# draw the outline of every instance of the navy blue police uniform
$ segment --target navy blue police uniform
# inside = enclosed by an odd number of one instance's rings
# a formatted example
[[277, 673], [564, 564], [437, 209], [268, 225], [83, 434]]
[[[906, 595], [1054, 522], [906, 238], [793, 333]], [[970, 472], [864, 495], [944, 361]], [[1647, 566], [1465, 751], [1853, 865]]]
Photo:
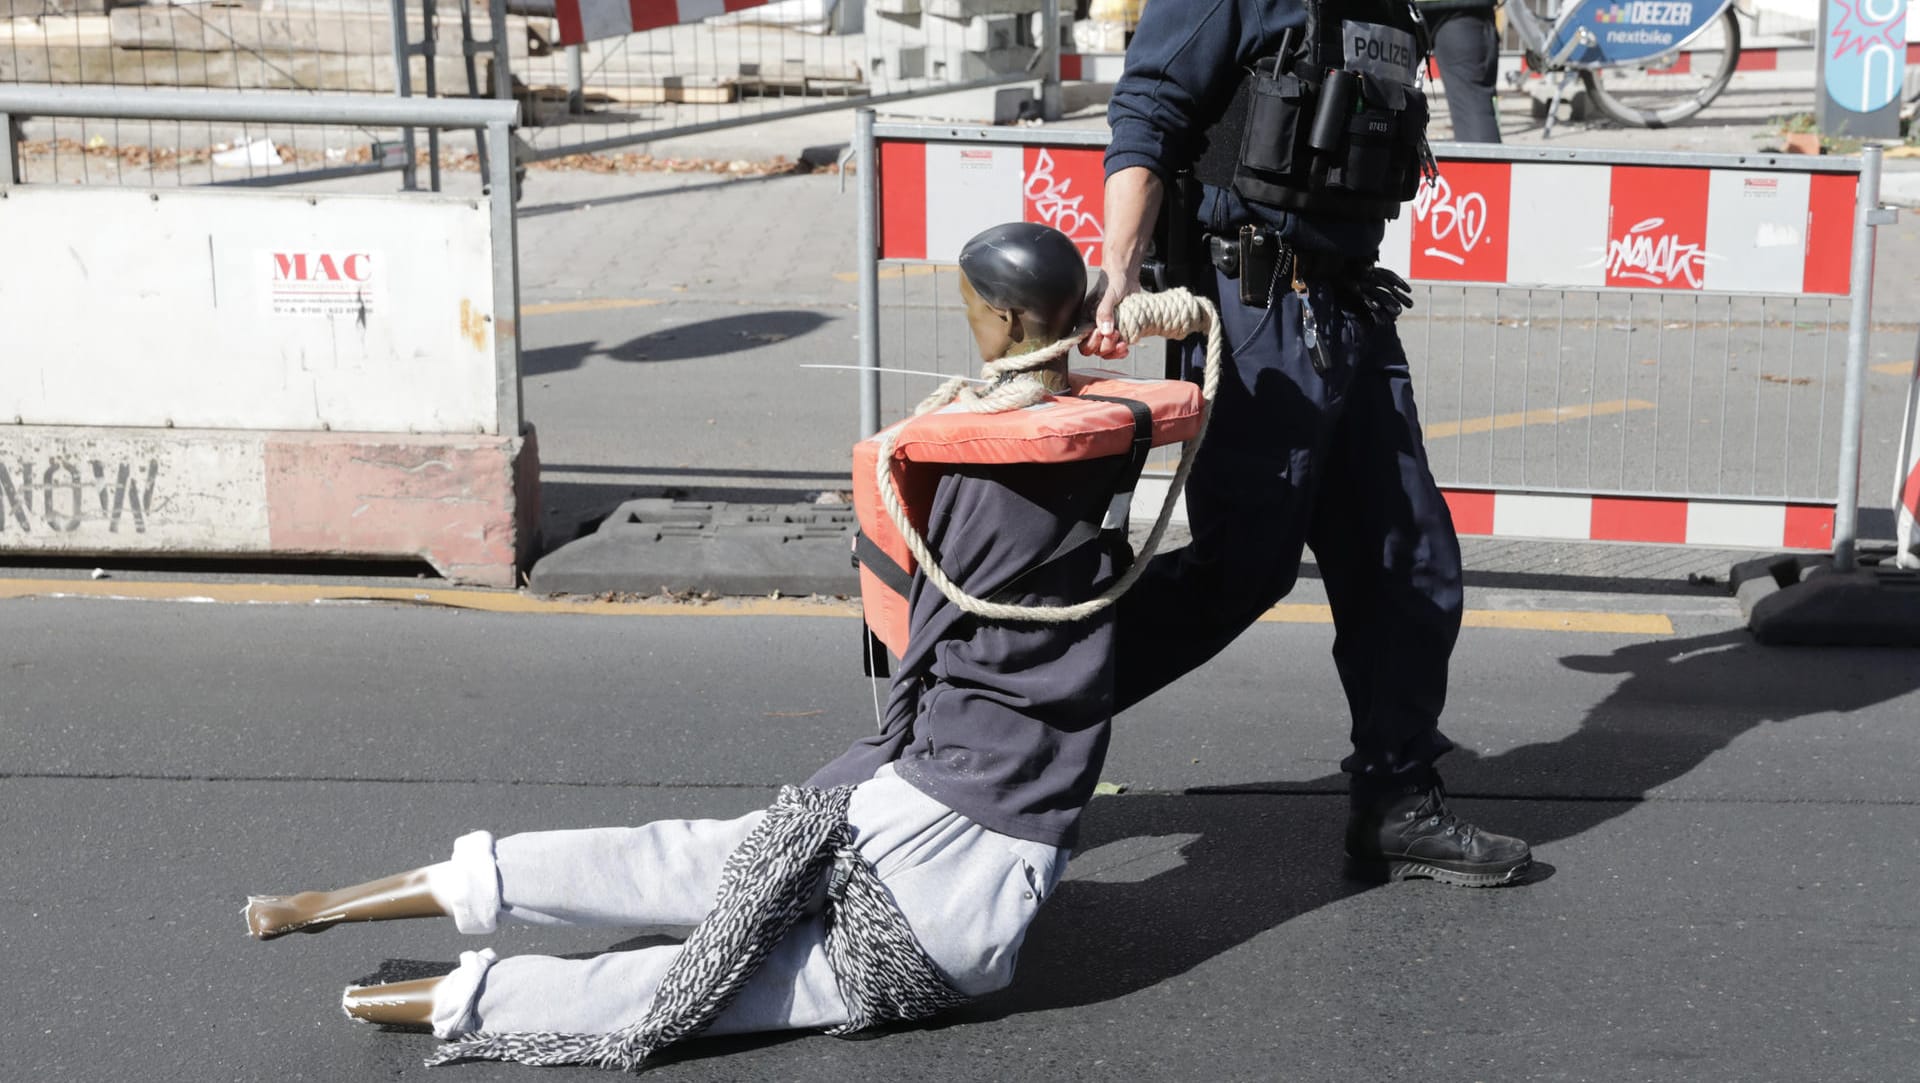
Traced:
[[[1359, 302], [1350, 285], [1365, 278], [1379, 251], [1384, 219], [1291, 213], [1243, 198], [1229, 184], [1202, 184], [1188, 227], [1199, 235], [1231, 239], [1246, 225], [1293, 254], [1246, 303], [1239, 275], [1204, 261], [1189, 282], [1218, 301], [1232, 360], [1185, 492], [1193, 540], [1185, 548], [1158, 555], [1119, 606], [1116, 636], [1116, 707], [1131, 706], [1208, 660], [1294, 587], [1304, 547], [1313, 549], [1336, 624], [1333, 656], [1352, 714], [1352, 752], [1341, 765], [1352, 777], [1356, 813], [1349, 829], [1348, 854], [1370, 860], [1382, 856], [1374, 840], [1383, 818], [1475, 832], [1446, 813], [1432, 764], [1455, 745], [1438, 728], [1463, 609], [1461, 553], [1449, 511], [1428, 466], [1408, 363], [1392, 319]], [[1145, 166], [1171, 189], [1203, 156], [1208, 131], [1226, 109], [1245, 73], [1307, 20], [1302, 0], [1153, 0], [1146, 8], [1111, 101], [1106, 173]], [[1409, 844], [1465, 871], [1434, 878], [1480, 887], [1493, 851], [1494, 882], [1507, 882], [1526, 863], [1526, 845], [1481, 832], [1479, 849]], [[1424, 875], [1419, 862], [1394, 861], [1390, 875]], [[1188, 373], [1198, 371], [1199, 348], [1187, 351]]]

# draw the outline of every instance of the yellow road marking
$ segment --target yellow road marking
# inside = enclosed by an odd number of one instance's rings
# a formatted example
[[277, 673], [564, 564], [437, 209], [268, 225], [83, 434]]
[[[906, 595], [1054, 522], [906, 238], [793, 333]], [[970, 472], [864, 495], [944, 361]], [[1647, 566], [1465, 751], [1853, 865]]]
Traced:
[[1914, 362], [1908, 360], [1875, 364], [1868, 367], [1871, 371], [1879, 374], [1903, 376], [1908, 375], [1913, 371]]
[[194, 601], [236, 604], [308, 604], [326, 602], [386, 602], [431, 605], [499, 613], [652, 616], [857, 616], [855, 601], [771, 598], [720, 599], [709, 602], [679, 602], [661, 599], [613, 600], [592, 596], [548, 598], [515, 592], [459, 588], [421, 588], [315, 584], [213, 583], [44, 579], [0, 580], [0, 598], [49, 597], [90, 597], [120, 599]]
[[[1491, 610], [1469, 609], [1464, 613], [1463, 626], [1469, 628], [1651, 635], [1673, 635], [1674, 631], [1670, 618], [1663, 614], [1581, 611], [1522, 610]], [[1259, 619], [1264, 623], [1299, 623], [1326, 624], [1332, 621], [1330, 606], [1318, 604], [1283, 604], [1273, 607]]]
[[[897, 264], [880, 267], [877, 274], [878, 280], [885, 281], [931, 276], [941, 272], [957, 270], [956, 265], [930, 264]], [[859, 272], [836, 272], [833, 276], [836, 280], [844, 282], [858, 282]]]
[[[681, 602], [663, 599], [616, 600], [592, 596], [540, 597], [518, 592], [444, 587], [388, 587], [318, 584], [218, 583], [52, 579], [0, 579], [0, 599], [43, 597], [85, 597], [115, 599], [189, 601], [229, 604], [389, 603], [428, 605], [507, 614], [564, 614], [598, 616], [784, 616], [851, 618], [860, 615], [857, 600], [814, 598], [724, 598], [706, 602]], [[1672, 622], [1663, 614], [1580, 611], [1492, 610], [1469, 609], [1464, 618], [1465, 627], [1519, 630], [1656, 635], [1673, 635]], [[1331, 611], [1327, 605], [1289, 603], [1275, 606], [1260, 618], [1261, 622], [1331, 624]]]
[[1618, 414], [1654, 408], [1654, 404], [1642, 400], [1628, 399], [1539, 409], [1470, 419], [1464, 421], [1435, 423], [1425, 427], [1424, 434], [1428, 440], [1533, 425], [1556, 424], [1565, 421]]
[[662, 298], [627, 298], [623, 299], [597, 299], [529, 304], [522, 305], [522, 317], [529, 317], [654, 306], [664, 303]]

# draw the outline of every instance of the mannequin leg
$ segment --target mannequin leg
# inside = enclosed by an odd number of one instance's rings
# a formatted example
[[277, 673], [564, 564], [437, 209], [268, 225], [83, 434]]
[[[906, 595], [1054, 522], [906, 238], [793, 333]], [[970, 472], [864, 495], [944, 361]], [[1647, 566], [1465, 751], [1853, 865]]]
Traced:
[[369, 1023], [425, 1029], [431, 1029], [435, 991], [445, 978], [435, 977], [380, 985], [348, 987], [342, 999], [342, 1007], [350, 1018]]
[[298, 893], [290, 895], [250, 896], [244, 912], [251, 937], [268, 941], [294, 932], [317, 933], [341, 922], [360, 922], [445, 916], [449, 914], [429, 888], [429, 869], [416, 869], [404, 873], [332, 891]]

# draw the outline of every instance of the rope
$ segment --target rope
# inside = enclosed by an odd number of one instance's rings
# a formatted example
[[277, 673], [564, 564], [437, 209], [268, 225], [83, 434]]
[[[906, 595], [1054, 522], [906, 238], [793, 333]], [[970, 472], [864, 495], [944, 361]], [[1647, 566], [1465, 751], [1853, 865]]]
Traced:
[[[1159, 546], [1197, 455], [1192, 454], [1205, 434], [1218, 387], [1225, 341], [1214, 304], [1182, 288], [1158, 293], [1135, 293], [1122, 301], [1115, 316], [1122, 336], [1130, 343], [1152, 335], [1176, 340], [1204, 330], [1207, 334], [1206, 359], [1202, 384], [1203, 404], [1199, 432], [1184, 445], [1181, 460], [1153, 528], [1130, 568], [1100, 596], [1083, 602], [1056, 606], [1029, 606], [992, 602], [969, 594], [947, 577], [909, 517], [892, 480], [891, 461], [903, 427], [897, 426], [883, 437], [877, 458], [876, 477], [883, 506], [929, 582], [961, 610], [993, 620], [1059, 623], [1083, 619], [1110, 605], [1132, 587]], [[1062, 356], [1080, 340], [1076, 337], [1064, 339], [1032, 352], [986, 364], [984, 374], [991, 382], [984, 391], [977, 391], [964, 379], [949, 380], [914, 409], [914, 417], [956, 404], [971, 412], [994, 413], [1019, 409], [1042, 401], [1051, 394], [1032, 373]]]

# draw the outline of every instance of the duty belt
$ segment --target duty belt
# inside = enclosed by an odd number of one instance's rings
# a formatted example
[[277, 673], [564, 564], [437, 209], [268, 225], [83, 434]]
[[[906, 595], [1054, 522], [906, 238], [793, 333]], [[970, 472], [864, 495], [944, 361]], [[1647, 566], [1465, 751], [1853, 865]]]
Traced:
[[[1303, 279], [1310, 275], [1337, 281], [1363, 278], [1373, 263], [1341, 258], [1328, 252], [1304, 251], [1287, 243], [1274, 226], [1244, 225], [1235, 236], [1205, 233], [1208, 257], [1213, 266], [1230, 279], [1240, 280], [1244, 269], [1252, 268], [1251, 281], [1268, 281], [1268, 271]], [[1264, 296], [1258, 307], [1265, 307]]]

